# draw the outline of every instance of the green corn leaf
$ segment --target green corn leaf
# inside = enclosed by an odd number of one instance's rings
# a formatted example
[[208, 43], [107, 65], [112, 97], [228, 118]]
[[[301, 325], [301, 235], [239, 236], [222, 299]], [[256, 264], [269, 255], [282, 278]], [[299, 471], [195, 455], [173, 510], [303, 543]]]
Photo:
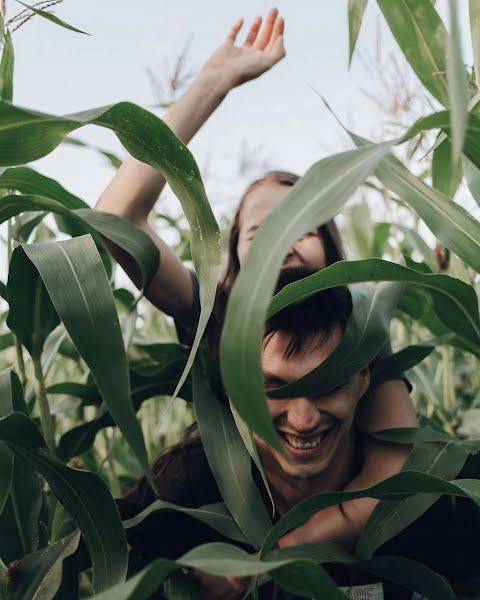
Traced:
[[[310, 497], [294, 506], [272, 529], [264, 542], [261, 553], [262, 557], [266, 556], [267, 552], [272, 549], [279, 539], [289, 531], [306, 523], [311, 516], [328, 507], [357, 498], [366, 497], [390, 500], [385, 505], [389, 508], [397, 498], [412, 496], [415, 500], [418, 493], [427, 497], [428, 505], [419, 514], [412, 516], [398, 531], [393, 532], [387, 528], [379, 534], [387, 541], [419, 516], [440, 496], [444, 494], [462, 497], [470, 498], [480, 505], [480, 483], [476, 480], [456, 480], [451, 482], [429, 473], [410, 470], [406, 470], [367, 489], [349, 492], [324, 492]], [[370, 553], [359, 552], [362, 548], [361, 540], [368, 535], [364, 533], [357, 547], [357, 551], [360, 557], [371, 557]], [[467, 456], [463, 452], [463, 462]], [[458, 449], [457, 456], [461, 453]]]
[[348, 7], [349, 38], [349, 64], [351, 64], [352, 59], [356, 43], [364, 14], [368, 1], [369, 0], [349, 0]]
[[462, 58], [461, 47], [461, 38], [457, 4], [457, 0], [449, 0], [450, 24], [451, 30], [447, 40], [447, 80], [449, 96], [449, 102], [451, 118], [452, 142], [452, 160], [453, 166], [459, 165], [463, 146], [468, 116], [468, 83], [467, 76]]
[[207, 505], [197, 508], [190, 508], [184, 507], [160, 500], [156, 500], [149, 506], [137, 515], [123, 522], [124, 528], [127, 530], [140, 524], [150, 515], [160, 512], [181, 512], [199, 520], [205, 523], [223, 535], [231, 539], [245, 544], [248, 542], [233, 519], [225, 504], [221, 503]]
[[7, 318], [7, 325], [10, 329], [19, 339], [33, 358], [40, 358], [46, 340], [49, 334], [56, 328], [60, 321], [58, 314], [45, 288], [43, 281], [20, 245], [13, 252], [9, 267], [9, 276], [7, 284], [7, 292], [10, 305], [9, 314]]
[[231, 293], [221, 340], [221, 367], [224, 384], [231, 401], [244, 421], [274, 448], [280, 448], [277, 435], [272, 425], [265, 398], [260, 358], [265, 315], [278, 273], [289, 248], [304, 233], [334, 217], [353, 192], [384, 158], [392, 147], [392, 143], [370, 146], [364, 153], [346, 152], [323, 160], [314, 165], [261, 224], [248, 255]]
[[63, 21], [51, 13], [44, 10], [37, 9], [25, 3], [20, 0], [15, 0], [20, 4], [24, 6], [30, 10], [35, 14], [53, 23], [69, 30], [87, 35], [91, 35], [74, 27]]
[[0, 100], [11, 102], [13, 97], [13, 86], [14, 64], [14, 50], [10, 32], [8, 30], [3, 38], [3, 46], [2, 55], [0, 61]]
[[392, 33], [410, 65], [429, 92], [444, 106], [449, 105], [448, 89], [446, 78], [446, 62], [447, 32], [431, 0], [398, 0], [394, 2], [387, 0], [376, 0], [382, 12]]
[[453, 332], [478, 354], [480, 347], [480, 317], [476, 295], [474, 289], [462, 281], [443, 274], [427, 274], [416, 271], [405, 266], [378, 259], [366, 259], [362, 261], [340, 261], [300, 281], [288, 285], [273, 298], [268, 311], [268, 316], [274, 314], [289, 304], [301, 302], [320, 290], [332, 287], [370, 281], [402, 281], [427, 290], [437, 315], [445, 326]]
[[62, 574], [63, 560], [74, 553], [79, 545], [80, 533], [78, 531], [55, 543], [24, 557], [15, 567], [15, 576], [10, 583], [8, 599], [13, 600], [35, 600], [39, 598], [54, 598], [60, 586]]
[[105, 157], [110, 165], [116, 169], [120, 168], [123, 160], [113, 153], [75, 138], [65, 137], [62, 143], [69, 145], [80, 147], [95, 151]]
[[0, 335], [0, 351], [4, 350], [13, 346], [15, 342], [14, 343], [14, 338], [12, 333], [10, 332], [11, 333], [7, 333]]
[[208, 202], [199, 170], [189, 150], [158, 117], [131, 103], [123, 103], [61, 117], [36, 112], [0, 102], [0, 166], [13, 166], [26, 163], [46, 155], [61, 143], [65, 136], [84, 125], [93, 124], [113, 130], [129, 153], [139, 160], [152, 166], [161, 172], [180, 201], [191, 230], [191, 249], [194, 266], [199, 279], [201, 312], [190, 356], [183, 374], [178, 383], [175, 395], [180, 390], [191, 366], [213, 307], [220, 268], [221, 251], [219, 229]]
[[466, 181], [469, 189], [474, 199], [480, 208], [480, 169], [473, 163], [467, 158], [463, 155], [462, 163]]
[[69, 196], [57, 195], [63, 198], [59, 201], [46, 197], [34, 195], [8, 195], [0, 198], [0, 223], [27, 210], [43, 209], [62, 216], [67, 221], [72, 221], [74, 225], [80, 224], [80, 230], [71, 232], [81, 234], [92, 232], [95, 236], [98, 232], [113, 241], [132, 257], [139, 267], [142, 277], [143, 288], [149, 283], [157, 271], [160, 258], [158, 249], [148, 235], [139, 228], [122, 218], [112, 214], [95, 211], [88, 208], [79, 208], [71, 209], [66, 207], [61, 203]]
[[61, 203], [66, 207], [71, 209], [84, 208], [89, 208], [88, 204], [67, 190], [60, 184], [56, 181], [40, 173], [29, 167], [12, 167], [4, 170], [0, 175], [0, 188], [8, 190], [14, 190], [26, 195], [33, 195], [46, 197]]
[[382, 283], [373, 288], [352, 289], [353, 310], [341, 343], [327, 359], [317, 367], [299, 379], [268, 392], [269, 396], [273, 398], [288, 398], [325, 393], [339, 386], [367, 366], [378, 355], [389, 339], [389, 326], [392, 313], [395, 308], [403, 288], [402, 284]]
[[[422, 486], [417, 489], [418, 494], [406, 499], [379, 503], [374, 510], [368, 521], [356, 546], [356, 553], [363, 558], [370, 558], [381, 545], [396, 535], [422, 515], [438, 498], [444, 492], [440, 492], [436, 495], [426, 495]], [[469, 453], [477, 453], [479, 449], [478, 442], [473, 444], [464, 444], [453, 441], [418, 443], [410, 454], [404, 467], [405, 473], [408, 470], [421, 471], [426, 474], [448, 479], [456, 477], [463, 466]], [[478, 503], [478, 497], [470, 495], [473, 500]]]
[[406, 371], [418, 364], [433, 352], [439, 345], [448, 343], [454, 338], [453, 334], [438, 338], [434, 338], [428, 341], [418, 344], [410, 345], [395, 353], [387, 357], [378, 360], [371, 374], [371, 386], [375, 386], [385, 381], [397, 379], [400, 379]]
[[[0, 443], [0, 515], [2, 512], [10, 492], [12, 481], [14, 464], [13, 459], [13, 455], [4, 443]], [[0, 418], [7, 416], [13, 412], [12, 394], [11, 387], [11, 369], [0, 372]]]
[[55, 495], [74, 519], [84, 536], [92, 560], [94, 575], [94, 589], [99, 592], [124, 580], [126, 575], [128, 552], [125, 536], [118, 510], [106, 485], [100, 477], [92, 473], [71, 468], [65, 465], [53, 456], [47, 448], [41, 432], [32, 420], [20, 413], [15, 413], [0, 420], [0, 439], [7, 444], [14, 454], [32, 466], [45, 478]]
[[205, 453], [223, 499], [233, 517], [250, 544], [259, 549], [271, 526], [271, 520], [252, 476], [250, 456], [236, 427], [234, 419], [227, 401], [223, 400], [213, 393], [200, 365], [193, 365], [193, 387], [195, 411]]
[[26, 245], [21, 247], [38, 271], [52, 302], [77, 349], [90, 370], [115, 422], [123, 433], [153, 487], [143, 436], [131, 399], [127, 361], [113, 295], [95, 245], [90, 236], [83, 236], [65, 241]]
[[475, 74], [477, 85], [480, 89], [480, 4], [479, 0], [469, 0], [469, 5], [470, 27], [472, 43]]
[[432, 186], [451, 200], [453, 198], [462, 180], [463, 176], [462, 163], [458, 160], [454, 163], [452, 151], [452, 144], [447, 137], [443, 143], [438, 146], [433, 152], [432, 165]]

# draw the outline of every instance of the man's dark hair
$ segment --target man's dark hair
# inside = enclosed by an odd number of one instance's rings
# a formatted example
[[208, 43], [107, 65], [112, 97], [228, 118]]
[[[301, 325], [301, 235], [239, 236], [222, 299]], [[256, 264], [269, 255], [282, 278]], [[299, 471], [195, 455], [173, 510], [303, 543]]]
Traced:
[[[290, 334], [291, 338], [285, 350], [285, 358], [302, 351], [306, 353], [314, 341], [324, 342], [328, 340], [335, 327], [339, 325], [344, 332], [349, 317], [352, 311], [352, 301], [349, 289], [345, 286], [339, 286], [318, 292], [300, 303], [290, 305], [275, 314], [267, 321], [265, 329], [265, 336], [276, 331], [280, 331]], [[298, 281], [317, 272], [307, 267], [290, 267], [282, 270], [278, 279], [275, 293], [279, 292], [287, 285]]]

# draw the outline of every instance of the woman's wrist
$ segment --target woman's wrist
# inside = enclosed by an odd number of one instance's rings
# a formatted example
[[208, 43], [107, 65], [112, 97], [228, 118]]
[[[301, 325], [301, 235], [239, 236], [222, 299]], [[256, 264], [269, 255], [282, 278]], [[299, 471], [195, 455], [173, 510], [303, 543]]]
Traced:
[[197, 76], [193, 84], [207, 95], [210, 95], [220, 100], [222, 100], [234, 86], [229, 78], [223, 74], [216, 71], [203, 69]]

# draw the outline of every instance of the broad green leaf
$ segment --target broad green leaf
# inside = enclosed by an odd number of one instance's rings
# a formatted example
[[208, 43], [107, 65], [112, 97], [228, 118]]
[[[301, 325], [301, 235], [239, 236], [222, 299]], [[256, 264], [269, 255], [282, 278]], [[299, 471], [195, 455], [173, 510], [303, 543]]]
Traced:
[[94, 573], [94, 589], [99, 592], [124, 580], [127, 568], [128, 552], [123, 528], [118, 510], [106, 485], [101, 478], [93, 473], [70, 468], [54, 457], [47, 448], [41, 432], [32, 420], [20, 413], [15, 413], [0, 420], [0, 439], [6, 443], [15, 455], [29, 463], [45, 478], [58, 500], [63, 504], [77, 524], [85, 538], [92, 561]]
[[9, 314], [7, 318], [7, 325], [18, 338], [33, 358], [39, 358], [48, 335], [56, 328], [60, 321], [59, 317], [45, 288], [43, 281], [21, 246], [17, 246], [13, 252], [9, 267], [9, 275], [7, 285], [7, 291], [10, 307]]
[[475, 74], [477, 85], [480, 89], [480, 4], [479, 0], [469, 0], [469, 5], [470, 27], [472, 44]]
[[190, 356], [183, 374], [178, 383], [175, 395], [180, 389], [192, 364], [213, 307], [220, 268], [221, 253], [219, 229], [206, 196], [199, 170], [189, 150], [161, 120], [154, 115], [131, 103], [123, 103], [62, 117], [57, 117], [20, 108], [0, 101], [0, 166], [11, 166], [26, 163], [46, 155], [59, 145], [66, 135], [84, 125], [95, 124], [113, 130], [129, 153], [139, 160], [152, 166], [161, 172], [180, 201], [191, 230], [191, 247], [193, 263], [199, 280], [201, 312]]
[[364, 148], [364, 152], [346, 152], [325, 159], [315, 164], [296, 184], [279, 205], [274, 208], [261, 225], [231, 293], [222, 334], [220, 360], [224, 384], [231, 401], [244, 421], [274, 448], [279, 448], [279, 442], [266, 405], [260, 359], [264, 322], [267, 308], [280, 269], [287, 251], [300, 236], [334, 217], [353, 192], [378, 165], [392, 148], [392, 142]]
[[198, 508], [188, 508], [160, 500], [156, 500], [149, 506], [137, 515], [123, 522], [124, 528], [129, 529], [136, 526], [141, 523], [150, 515], [159, 512], [177, 511], [186, 514], [203, 522], [230, 539], [243, 543], [248, 543], [245, 537], [240, 530], [225, 505], [222, 503], [206, 505]]
[[453, 198], [461, 182], [463, 176], [462, 163], [457, 160], [454, 164], [452, 150], [452, 144], [448, 138], [436, 148], [433, 153], [432, 166], [432, 186], [451, 200]]
[[461, 45], [461, 37], [458, 12], [458, 0], [449, 0], [450, 26], [450, 33], [447, 39], [447, 79], [451, 120], [452, 140], [452, 162], [453, 166], [459, 165], [463, 146], [468, 116], [468, 83], [467, 76], [462, 58]]
[[255, 549], [260, 548], [271, 526], [271, 520], [252, 476], [250, 456], [238, 431], [227, 400], [214, 393], [199, 364], [195, 364], [193, 370], [193, 388], [195, 412], [205, 453], [223, 499], [229, 510], [242, 532]]
[[11, 332], [0, 335], [0, 351], [4, 350], [13, 346], [15, 342], [14, 341], [13, 334]]
[[10, 581], [8, 598], [12, 600], [37, 600], [41, 598], [53, 598], [57, 592], [61, 582], [63, 560], [75, 552], [79, 542], [81, 532], [77, 531], [64, 539], [26, 556], [15, 566], [15, 577]]
[[142, 431], [138, 422], [130, 395], [130, 386], [127, 360], [112, 291], [108, 282], [97, 250], [91, 236], [82, 236], [65, 241], [21, 246], [25, 253], [35, 266], [66, 329], [80, 354], [90, 370], [115, 422], [122, 432], [153, 487]]
[[296, 560], [292, 564], [286, 565], [275, 570], [272, 574], [273, 579], [285, 590], [303, 598], [308, 598], [314, 600], [322, 600], [326, 598], [330, 600], [345, 600], [349, 597], [339, 589], [324, 569], [318, 566], [310, 560]]
[[480, 208], [480, 169], [466, 157], [463, 155], [462, 163], [466, 181], [469, 189], [474, 199]]
[[[356, 547], [356, 553], [363, 558], [370, 558], [381, 545], [396, 535], [422, 515], [438, 498], [442, 492], [437, 495], [426, 495], [423, 486], [418, 485], [417, 494], [409, 498], [381, 503], [377, 505], [364, 528]], [[418, 443], [411, 452], [404, 467], [405, 473], [409, 470], [420, 471], [427, 474], [449, 479], [456, 477], [462, 468], [469, 453], [478, 452], [479, 448], [478, 442], [473, 448], [471, 444], [462, 444], [458, 442], [449, 441], [447, 442]], [[478, 502], [478, 497], [470, 496], [474, 501]]]
[[445, 78], [446, 64], [447, 32], [431, 0], [397, 0], [393, 2], [389, 0], [376, 0], [392, 33], [410, 65], [429, 92], [444, 106], [448, 106], [449, 102], [447, 83]]
[[[272, 549], [278, 540], [289, 531], [302, 525], [312, 516], [322, 510], [331, 506], [357, 498], [366, 497], [390, 500], [385, 505], [389, 507], [399, 498], [403, 497], [409, 500], [408, 496], [412, 496], [415, 501], [418, 493], [427, 497], [429, 503], [422, 513], [440, 496], [444, 494], [470, 498], [480, 505], [480, 482], [476, 480], [456, 480], [451, 482], [444, 479], [425, 472], [406, 470], [367, 489], [349, 492], [341, 491], [324, 492], [312, 496], [297, 504], [274, 526], [265, 540], [261, 552], [261, 557], [266, 556], [267, 552]], [[381, 532], [385, 542], [398, 532], [385, 531]], [[372, 555], [360, 551], [359, 556], [367, 558]], [[366, 536], [365, 532], [357, 546], [357, 551], [361, 550], [361, 541]], [[413, 522], [421, 513], [411, 517], [409, 522]], [[372, 517], [367, 524], [366, 530], [369, 526]], [[400, 529], [404, 527], [410, 523], [405, 523]]]
[[8, 190], [14, 190], [26, 195], [33, 195], [46, 197], [61, 203], [66, 207], [71, 209], [84, 208], [89, 208], [88, 204], [67, 190], [56, 181], [40, 173], [29, 167], [21, 167], [7, 168], [0, 175], [0, 188]]
[[359, 283], [367, 281], [402, 281], [425, 289], [428, 293], [436, 313], [443, 323], [477, 353], [480, 349], [480, 317], [477, 298], [473, 287], [459, 280], [444, 274], [427, 274], [416, 271], [405, 266], [378, 259], [366, 259], [362, 261], [341, 261], [333, 264], [319, 272], [287, 286], [273, 298], [268, 311], [268, 317], [290, 304], [300, 302], [320, 290], [341, 285]]
[[353, 311], [348, 321], [345, 333], [340, 344], [325, 361], [298, 380], [269, 391], [268, 395], [273, 398], [289, 398], [301, 396], [309, 396], [314, 393], [319, 394], [327, 392], [339, 386], [367, 366], [378, 355], [389, 339], [389, 328], [391, 317], [403, 288], [403, 284], [382, 282], [379, 285], [352, 289]]
[[438, 345], [449, 343], [453, 337], [453, 333], [442, 338], [434, 338], [420, 344], [410, 345], [395, 353], [387, 357], [380, 359], [376, 362], [373, 370], [371, 374], [371, 385], [374, 386], [382, 382], [401, 378], [406, 371], [418, 364], [428, 356], [436, 349]]
[[[0, 443], [0, 515], [2, 512], [6, 501], [10, 493], [14, 465], [12, 453], [4, 443]], [[11, 369], [0, 372], [0, 418], [7, 416], [13, 412], [12, 394], [11, 387]]]
[[11, 102], [13, 97], [13, 85], [14, 63], [14, 50], [10, 32], [8, 30], [3, 38], [3, 46], [2, 55], [0, 61], [0, 100]]
[[237, 429], [241, 436], [244, 443], [262, 478], [266, 492], [267, 492], [271, 503], [272, 513], [272, 519], [275, 515], [275, 506], [269, 483], [259, 456], [258, 450], [254, 439], [252, 431], [241, 418], [233, 405], [229, 403], [232, 414], [234, 418]]
[[69, 30], [87, 35], [91, 35], [74, 27], [63, 21], [51, 13], [47, 12], [48, 11], [38, 9], [25, 3], [20, 0], [16, 0], [21, 4], [30, 10], [35, 14], [39, 16], [48, 20], [53, 23]]
[[[185, 364], [185, 358], [181, 358], [177, 361], [174, 361], [148, 375], [142, 375], [134, 372], [130, 372], [131, 390], [131, 396], [135, 411], [139, 409], [144, 400], [160, 395], [172, 395]], [[111, 415], [104, 406], [99, 411], [96, 417], [92, 420], [72, 428], [61, 437], [57, 448], [57, 454], [62, 460], [67, 461], [74, 457], [87, 451], [92, 445], [98, 432], [103, 428], [115, 425]], [[191, 382], [189, 377], [180, 391], [180, 396], [188, 401], [192, 399]], [[99, 405], [101, 399], [99, 396]]]
[[99, 233], [113, 241], [129, 254], [138, 265], [141, 271], [143, 288], [148, 284], [156, 272], [159, 264], [159, 251], [148, 235], [139, 228], [122, 218], [112, 214], [95, 211], [88, 208], [69, 209], [62, 204], [63, 199], [58, 201], [46, 197], [33, 195], [7, 195], [0, 199], [0, 223], [27, 210], [38, 209], [50, 211], [63, 217], [68, 221], [73, 221], [74, 225], [81, 224], [79, 232], [73, 231], [69, 233], [77, 234], [83, 234], [90, 231], [94, 234]]
[[348, 7], [349, 37], [349, 64], [351, 64], [352, 59], [357, 39], [368, 0], [349, 0]]

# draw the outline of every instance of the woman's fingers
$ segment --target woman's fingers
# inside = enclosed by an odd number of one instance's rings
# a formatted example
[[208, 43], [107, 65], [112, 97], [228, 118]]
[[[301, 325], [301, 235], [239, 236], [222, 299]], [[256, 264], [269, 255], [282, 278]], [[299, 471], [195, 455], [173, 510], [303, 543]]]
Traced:
[[262, 22], [262, 17], [257, 17], [254, 21], [244, 43], [245, 46], [252, 46], [255, 41]]
[[268, 45], [267, 45], [265, 50], [270, 51], [276, 43], [279, 38], [283, 37], [285, 26], [284, 20], [281, 16], [277, 16], [274, 24], [273, 29]]
[[269, 11], [269, 12], [261, 34], [257, 39], [254, 45], [257, 48], [261, 50], [265, 49], [269, 42], [273, 31], [275, 22], [277, 18], [278, 13], [278, 9], [274, 8]]
[[236, 22], [231, 29], [227, 37], [227, 43], [234, 44], [239, 31], [242, 27], [244, 22], [243, 18], [239, 18]]

